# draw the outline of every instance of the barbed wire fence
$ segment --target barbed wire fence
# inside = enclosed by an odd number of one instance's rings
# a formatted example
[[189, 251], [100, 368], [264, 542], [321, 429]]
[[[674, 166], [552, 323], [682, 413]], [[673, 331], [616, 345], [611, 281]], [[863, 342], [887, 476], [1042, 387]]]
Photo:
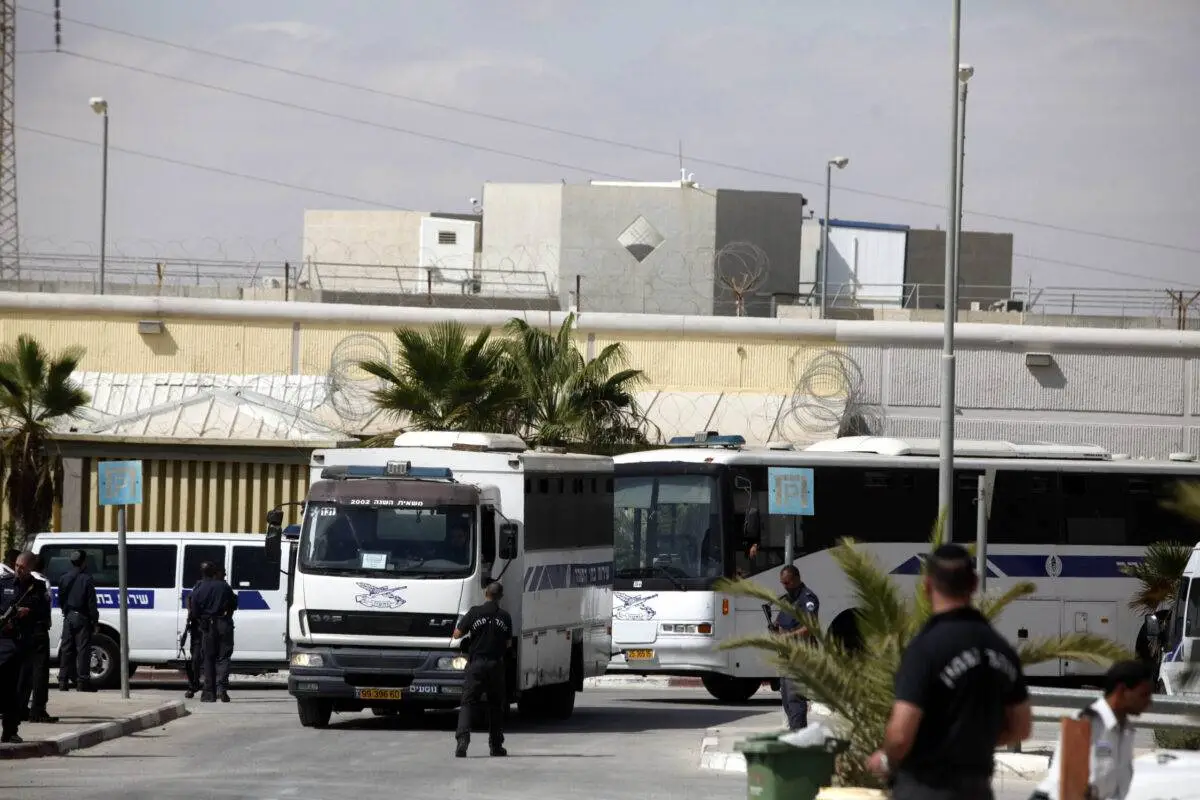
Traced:
[[[518, 243], [508, 247], [484, 246], [450, 255], [372, 240], [311, 239], [300, 247], [278, 238], [261, 241], [204, 237], [184, 241], [116, 240], [106, 250], [105, 293], [122, 294], [542, 311], [582, 311], [689, 315], [812, 316], [819, 299], [811, 284], [802, 284], [799, 265], [772, 264], [756, 242], [736, 242], [724, 247], [658, 248], [639, 260], [622, 246], [561, 247], [551, 243]], [[1180, 306], [1180, 293], [1167, 289], [1029, 286], [959, 286], [961, 313], [1007, 311], [1028, 325], [1059, 316], [1051, 324], [1093, 324], [1088, 317], [1105, 317], [1108, 326], [1139, 318], [1139, 327], [1200, 329], [1200, 320], [1192, 318], [1193, 301]], [[21, 240], [21, 271], [17, 279], [0, 282], [0, 290], [87, 293], [99, 292], [99, 254], [93, 243], [33, 237]], [[830, 317], [848, 319], [880, 319], [901, 312], [920, 319], [940, 310], [940, 284], [872, 284], [855, 282], [828, 286]]]

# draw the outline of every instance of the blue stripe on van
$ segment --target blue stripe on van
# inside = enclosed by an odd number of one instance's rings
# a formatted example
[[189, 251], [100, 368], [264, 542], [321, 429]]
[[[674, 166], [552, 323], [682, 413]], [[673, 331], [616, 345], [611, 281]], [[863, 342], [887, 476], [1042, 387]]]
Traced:
[[[240, 590], [236, 592], [238, 599], [238, 611], [257, 611], [270, 610], [271, 607], [260, 590]], [[192, 589], [185, 589], [182, 594], [181, 603], [181, 608], [186, 608], [186, 602], [191, 593]]]
[[612, 561], [580, 564], [567, 563], [530, 566], [526, 570], [523, 584], [525, 592], [579, 588], [594, 586], [612, 586]]
[[[988, 557], [988, 577], [1031, 578], [1121, 578], [1128, 577], [1120, 571], [1123, 565], [1140, 563], [1144, 558], [1133, 556], [1095, 555], [998, 554]], [[892, 570], [892, 575], [918, 575], [920, 571], [920, 559], [914, 555]]]
[[[153, 609], [155, 605], [156, 590], [129, 588], [127, 590], [128, 606], [130, 610], [141, 609]], [[97, 588], [96, 592], [98, 609], [119, 608], [119, 589], [113, 588]], [[51, 588], [52, 607], [58, 608], [58, 588]]]

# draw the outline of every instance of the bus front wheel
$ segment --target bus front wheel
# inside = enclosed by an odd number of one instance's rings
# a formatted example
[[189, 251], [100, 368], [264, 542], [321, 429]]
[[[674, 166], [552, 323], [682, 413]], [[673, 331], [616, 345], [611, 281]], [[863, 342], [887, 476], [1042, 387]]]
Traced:
[[761, 685], [761, 680], [736, 678], [720, 675], [706, 675], [701, 678], [703, 686], [714, 698], [723, 703], [740, 703], [748, 701], [759, 689]]

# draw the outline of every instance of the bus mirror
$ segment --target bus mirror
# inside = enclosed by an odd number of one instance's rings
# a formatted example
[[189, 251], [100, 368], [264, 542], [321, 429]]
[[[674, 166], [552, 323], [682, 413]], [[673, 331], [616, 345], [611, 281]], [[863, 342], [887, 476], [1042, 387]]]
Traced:
[[1146, 634], [1148, 638], [1154, 639], [1159, 637], [1161, 633], [1161, 627], [1160, 622], [1156, 615], [1152, 614], [1145, 616], [1145, 624]]
[[281, 558], [282, 540], [282, 530], [277, 526], [268, 526], [268, 530], [265, 538], [264, 547], [264, 553], [267, 563], [278, 564]]
[[499, 532], [499, 558], [505, 560], [511, 560], [517, 557], [518, 549], [518, 533], [517, 524], [510, 522], [505, 522], [500, 525]]

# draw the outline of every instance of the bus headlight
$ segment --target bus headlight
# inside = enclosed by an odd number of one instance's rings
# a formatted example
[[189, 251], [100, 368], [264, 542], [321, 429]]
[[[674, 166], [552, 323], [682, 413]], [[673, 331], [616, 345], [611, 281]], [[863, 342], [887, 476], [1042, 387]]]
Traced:
[[673, 623], [663, 623], [660, 630], [664, 633], [702, 635], [712, 635], [712, 623], [691, 624]]
[[467, 665], [467, 657], [460, 655], [456, 656], [448, 656], [440, 657], [437, 662], [437, 669], [442, 670], [455, 670], [460, 671], [465, 669]]
[[319, 668], [324, 666], [323, 657], [317, 653], [294, 653], [289, 661], [292, 667], [302, 667]]

